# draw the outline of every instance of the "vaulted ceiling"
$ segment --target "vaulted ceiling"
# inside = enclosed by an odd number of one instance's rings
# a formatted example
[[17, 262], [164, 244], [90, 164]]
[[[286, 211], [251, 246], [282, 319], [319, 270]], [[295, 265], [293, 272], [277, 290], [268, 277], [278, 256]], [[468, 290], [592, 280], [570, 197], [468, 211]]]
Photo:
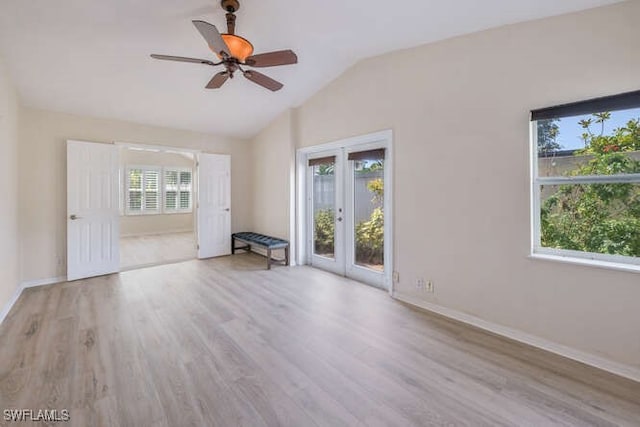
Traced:
[[290, 48], [299, 55], [299, 65], [260, 70], [286, 85], [280, 92], [272, 93], [238, 76], [217, 91], [203, 88], [217, 70], [205, 65], [156, 61], [148, 56], [153, 53], [212, 59], [212, 53], [191, 23], [191, 19], [202, 19], [215, 25], [223, 32], [225, 28], [224, 14], [217, 0], [3, 0], [0, 4], [0, 54], [7, 64], [24, 104], [33, 107], [246, 138], [255, 134], [285, 109], [297, 106], [360, 59], [502, 25], [575, 11], [612, 3], [616, 0], [336, 0], [241, 0], [236, 32], [252, 41], [257, 53]]

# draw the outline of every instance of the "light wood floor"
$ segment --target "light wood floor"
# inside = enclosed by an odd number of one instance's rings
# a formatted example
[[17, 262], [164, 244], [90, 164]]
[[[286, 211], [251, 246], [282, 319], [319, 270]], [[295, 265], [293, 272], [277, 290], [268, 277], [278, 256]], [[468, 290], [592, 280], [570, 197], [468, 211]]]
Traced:
[[187, 232], [183, 233], [170, 233], [154, 235], [123, 237], [120, 238], [120, 261], [121, 269], [125, 270], [137, 267], [154, 265], [171, 262], [195, 259], [197, 254], [194, 232]]
[[264, 269], [264, 259], [251, 253], [214, 260], [189, 262], [132, 271], [111, 276], [26, 290], [0, 328], [0, 410], [7, 408], [69, 408], [72, 426], [261, 426], [458, 425], [481, 426], [524, 425], [530, 426], [567, 425], [583, 426], [640, 425], [640, 385], [406, 306], [389, 298], [385, 292], [307, 267]]

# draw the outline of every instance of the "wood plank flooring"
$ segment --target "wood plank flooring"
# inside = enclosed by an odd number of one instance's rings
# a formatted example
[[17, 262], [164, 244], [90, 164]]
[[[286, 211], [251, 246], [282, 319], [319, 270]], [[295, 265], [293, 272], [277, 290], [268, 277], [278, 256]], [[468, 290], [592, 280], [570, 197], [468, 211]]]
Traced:
[[120, 263], [122, 271], [143, 266], [151, 266], [165, 263], [195, 259], [197, 255], [196, 242], [194, 232], [182, 232], [178, 233], [169, 233], [152, 235], [120, 237]]
[[0, 328], [0, 425], [4, 425], [1, 410], [14, 408], [69, 409], [72, 421], [55, 425], [98, 426], [401, 426], [415, 425], [482, 426], [587, 426], [640, 425], [640, 385], [536, 349], [530, 348], [401, 304], [382, 291], [308, 267], [264, 269], [264, 259], [254, 254], [242, 254], [221, 259], [189, 262], [131, 271], [111, 276], [26, 290]]

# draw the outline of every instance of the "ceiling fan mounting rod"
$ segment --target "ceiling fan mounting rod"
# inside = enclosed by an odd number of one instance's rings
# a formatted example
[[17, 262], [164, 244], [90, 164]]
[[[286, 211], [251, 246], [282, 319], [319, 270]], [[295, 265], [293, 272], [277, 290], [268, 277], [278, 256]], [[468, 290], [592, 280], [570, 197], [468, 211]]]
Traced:
[[228, 34], [234, 35], [235, 33], [235, 29], [236, 15], [232, 13], [227, 13], [226, 16], [228, 30]]
[[240, 5], [238, 0], [221, 0], [221, 7], [227, 12], [226, 17], [228, 30], [228, 34], [235, 35], [235, 25], [236, 19], [235, 12], [239, 9]]

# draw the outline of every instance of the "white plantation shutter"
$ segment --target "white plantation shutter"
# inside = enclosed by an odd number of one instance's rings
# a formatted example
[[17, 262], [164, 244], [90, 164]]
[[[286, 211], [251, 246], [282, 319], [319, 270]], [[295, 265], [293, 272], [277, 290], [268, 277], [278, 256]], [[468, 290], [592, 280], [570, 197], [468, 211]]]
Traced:
[[159, 191], [160, 185], [159, 181], [160, 179], [160, 175], [159, 171], [155, 170], [145, 170], [144, 175], [144, 183], [145, 187], [144, 198], [144, 209], [146, 213], [150, 213], [159, 212], [160, 206], [160, 196]]
[[191, 171], [181, 171], [180, 174], [180, 184], [179, 207], [182, 210], [191, 210], [192, 179], [192, 175]]
[[192, 212], [192, 171], [187, 169], [173, 168], [165, 168], [164, 179], [165, 179], [164, 188], [164, 211], [168, 213], [181, 212]]
[[177, 210], [178, 191], [178, 172], [174, 170], [165, 170], [165, 211], [171, 212]]
[[161, 176], [159, 168], [147, 167], [128, 167], [126, 175], [126, 213], [131, 215], [140, 214], [155, 214], [160, 213], [161, 200], [160, 183]]
[[143, 175], [143, 171], [140, 169], [129, 168], [128, 170], [126, 184], [127, 182], [127, 203], [126, 210], [131, 213], [142, 212], [142, 195]]

